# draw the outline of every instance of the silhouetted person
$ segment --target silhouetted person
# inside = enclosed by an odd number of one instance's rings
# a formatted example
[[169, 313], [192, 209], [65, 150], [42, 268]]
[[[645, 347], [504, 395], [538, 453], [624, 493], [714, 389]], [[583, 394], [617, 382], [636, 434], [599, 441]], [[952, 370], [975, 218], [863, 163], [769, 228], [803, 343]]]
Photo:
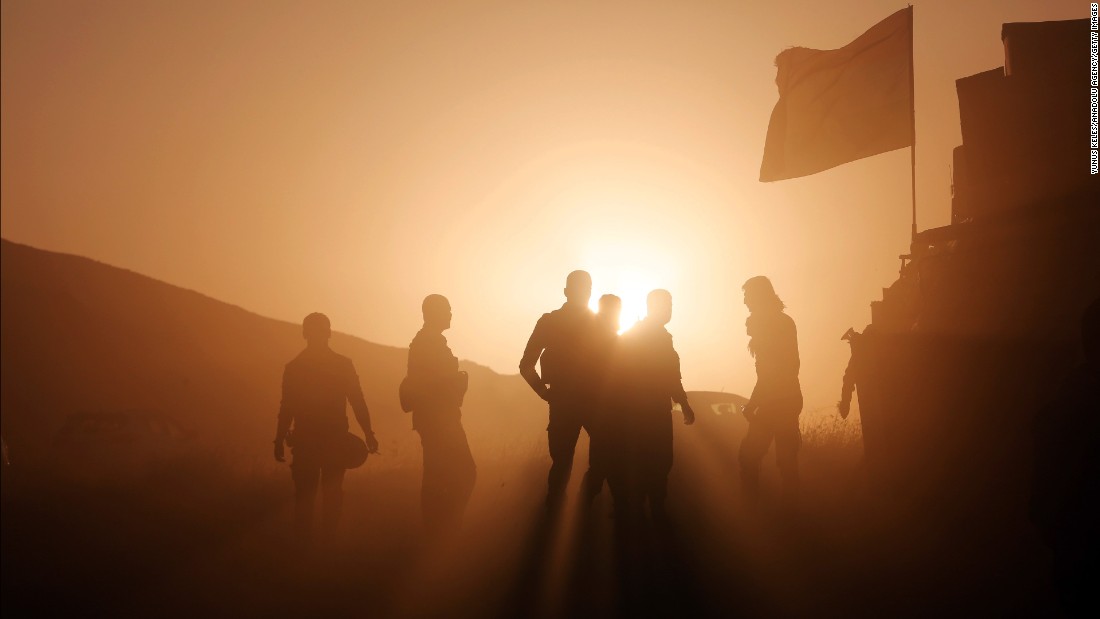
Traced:
[[342, 483], [345, 471], [345, 448], [349, 424], [345, 410], [349, 402], [362, 429], [369, 452], [376, 452], [378, 445], [371, 428], [370, 416], [355, 369], [350, 359], [329, 349], [331, 330], [329, 319], [322, 313], [312, 313], [303, 320], [303, 336], [308, 344], [304, 350], [285, 366], [282, 384], [282, 396], [275, 439], [274, 456], [277, 461], [284, 462], [284, 442], [291, 444], [293, 456], [291, 467], [296, 493], [295, 521], [299, 535], [307, 536], [312, 528], [314, 506], [319, 484], [322, 490], [322, 524], [325, 532], [331, 533], [338, 523], [342, 501]]
[[625, 471], [622, 460], [613, 468], [613, 492], [616, 496], [616, 510], [621, 511], [624, 506], [623, 493], [626, 493], [625, 507], [631, 512], [618, 517], [637, 515], [648, 500], [651, 515], [656, 522], [666, 520], [665, 501], [667, 493], [667, 481], [673, 462], [672, 402], [681, 404], [685, 424], [694, 424], [695, 416], [681, 382], [680, 359], [673, 345], [673, 338], [664, 326], [672, 319], [672, 297], [668, 291], [659, 289], [650, 292], [647, 298], [647, 316], [622, 335], [615, 372], [620, 372], [613, 388], [618, 391], [619, 405], [616, 411], [619, 438], [615, 441], [625, 459]]
[[[544, 315], [537, 321], [519, 364], [519, 372], [539, 397], [549, 402], [548, 444], [552, 463], [548, 478], [547, 507], [552, 509], [562, 502], [571, 471], [576, 444], [581, 428], [589, 424], [593, 397], [593, 387], [590, 374], [590, 360], [587, 354], [588, 342], [594, 326], [594, 315], [588, 308], [592, 288], [591, 277], [587, 272], [578, 270], [568, 274], [564, 292], [566, 300], [562, 307]], [[540, 363], [541, 376], [535, 368], [536, 361]]]
[[1087, 307], [1082, 323], [1082, 337], [1085, 360], [1065, 380], [1048, 405], [1037, 414], [1034, 424], [1035, 452], [1035, 476], [1031, 510], [1033, 519], [1053, 552], [1054, 581], [1064, 610], [1072, 616], [1096, 616], [1100, 608], [1095, 588], [1100, 579], [1100, 424], [1100, 298]]
[[619, 336], [621, 309], [621, 298], [612, 294], [604, 294], [599, 301], [599, 310], [596, 316], [594, 328], [588, 345], [591, 364], [591, 381], [594, 386], [592, 411], [586, 427], [590, 437], [589, 466], [583, 481], [584, 496], [589, 504], [598, 495], [607, 479], [608, 454], [607, 436], [615, 430], [610, 424], [608, 409], [610, 405], [607, 383], [610, 367]]
[[840, 399], [837, 404], [838, 412], [842, 419], [846, 419], [850, 413], [853, 398], [859, 398], [861, 408], [860, 423], [862, 431], [863, 455], [867, 470], [869, 483], [881, 490], [886, 490], [890, 483], [884, 473], [888, 468], [883, 460], [888, 456], [883, 450], [881, 420], [873, 415], [875, 407], [868, 405], [872, 397], [875, 382], [874, 362], [868, 342], [872, 342], [876, 329], [875, 325], [867, 325], [863, 333], [857, 332], [850, 327], [841, 339], [849, 343], [851, 352], [849, 361], [844, 372]]
[[801, 442], [798, 420], [803, 403], [798, 375], [800, 366], [795, 322], [782, 311], [786, 308], [765, 276], [749, 278], [743, 286], [744, 301], [750, 312], [746, 323], [750, 354], [755, 358], [757, 381], [749, 402], [741, 409], [750, 425], [741, 445], [739, 459], [743, 491], [751, 497], [759, 495], [759, 466], [774, 439], [777, 465], [783, 482], [784, 492], [790, 500], [797, 496], [799, 475], [797, 457]]
[[424, 324], [409, 345], [408, 378], [414, 396], [412, 411], [414, 428], [421, 436], [423, 455], [423, 473], [421, 497], [423, 519], [427, 530], [432, 533], [455, 531], [460, 526], [465, 509], [476, 481], [476, 468], [461, 421], [461, 406], [467, 387], [467, 374], [459, 370], [458, 360], [452, 353], [442, 332], [451, 326], [452, 313], [449, 302], [444, 296], [433, 294], [425, 298], [422, 304]]
[[851, 350], [850, 358], [843, 375], [841, 395], [837, 405], [838, 413], [842, 419], [847, 419], [850, 412], [851, 405], [857, 386], [863, 373], [863, 359], [859, 349], [859, 341], [862, 335], [850, 328], [840, 339], [849, 343]]

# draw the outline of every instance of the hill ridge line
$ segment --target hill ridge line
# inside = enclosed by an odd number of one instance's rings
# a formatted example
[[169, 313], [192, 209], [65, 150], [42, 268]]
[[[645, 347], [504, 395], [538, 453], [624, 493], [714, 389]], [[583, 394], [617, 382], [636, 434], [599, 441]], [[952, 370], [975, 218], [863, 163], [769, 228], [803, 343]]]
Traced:
[[[206, 301], [216, 303], [259, 319], [296, 327], [301, 326], [294, 322], [264, 315], [244, 307], [209, 295], [198, 290], [171, 283], [134, 270], [129, 268], [112, 264], [87, 256], [61, 251], [45, 249], [0, 237], [0, 245], [50, 256], [52, 259], [70, 261], [75, 264], [81, 264], [114, 271], [139, 279], [149, 284], [166, 287], [176, 291], [196, 296]], [[378, 343], [347, 332], [334, 330], [332, 335], [359, 341], [367, 345], [393, 351], [406, 351], [406, 347]], [[467, 367], [471, 366], [504, 377], [515, 376], [519, 373], [507, 374], [498, 372], [490, 367], [469, 359], [461, 359], [460, 364]]]

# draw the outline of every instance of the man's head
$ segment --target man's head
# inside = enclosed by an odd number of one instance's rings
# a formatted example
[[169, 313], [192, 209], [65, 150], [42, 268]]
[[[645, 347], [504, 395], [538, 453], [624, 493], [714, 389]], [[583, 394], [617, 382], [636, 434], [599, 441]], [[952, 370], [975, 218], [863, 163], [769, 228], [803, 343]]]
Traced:
[[672, 297], [669, 291], [662, 289], [657, 289], [650, 292], [647, 297], [647, 319], [655, 321], [659, 324], [664, 325], [670, 321], [672, 316]]
[[612, 328], [612, 330], [617, 332], [620, 328], [621, 312], [622, 304], [620, 298], [613, 294], [603, 294], [599, 300], [599, 305], [598, 318], [606, 325]]
[[581, 270], [577, 270], [570, 273], [567, 277], [566, 286], [564, 289], [564, 295], [568, 301], [587, 306], [591, 297], [592, 287], [592, 279], [588, 272]]
[[315, 312], [310, 314], [304, 318], [302, 325], [303, 336], [309, 345], [314, 346], [322, 346], [326, 345], [331, 335], [331, 325], [328, 317], [324, 314]]
[[424, 298], [422, 305], [422, 309], [425, 327], [442, 331], [450, 328], [451, 324], [452, 314], [451, 307], [446, 297], [438, 294], [431, 294]]
[[755, 276], [746, 281], [742, 288], [744, 293], [744, 303], [752, 313], [760, 311], [782, 311], [786, 306], [777, 295], [769, 279], [764, 276]]

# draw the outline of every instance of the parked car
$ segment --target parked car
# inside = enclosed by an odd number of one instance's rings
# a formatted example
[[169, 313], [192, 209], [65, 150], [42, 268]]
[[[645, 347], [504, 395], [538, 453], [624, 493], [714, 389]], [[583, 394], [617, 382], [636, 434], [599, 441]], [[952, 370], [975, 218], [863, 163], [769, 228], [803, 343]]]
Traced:
[[712, 417], [727, 423], [745, 423], [739, 409], [748, 402], [748, 398], [732, 393], [709, 391], [687, 391], [688, 399], [698, 417]]

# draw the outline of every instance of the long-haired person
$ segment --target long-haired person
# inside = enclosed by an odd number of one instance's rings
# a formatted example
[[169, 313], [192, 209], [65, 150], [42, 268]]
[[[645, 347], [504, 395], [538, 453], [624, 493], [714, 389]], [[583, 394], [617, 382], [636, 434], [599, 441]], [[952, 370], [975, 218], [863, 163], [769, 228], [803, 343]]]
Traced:
[[795, 322], [784, 312], [785, 306], [767, 277], [755, 276], [743, 284], [744, 301], [750, 312], [746, 324], [750, 353], [755, 359], [757, 381], [749, 401], [742, 411], [749, 423], [748, 432], [741, 445], [739, 459], [743, 492], [754, 498], [759, 495], [759, 467], [774, 439], [777, 465], [783, 482], [784, 495], [792, 499], [798, 495], [798, 453], [801, 443], [798, 419], [803, 403], [798, 375], [800, 365]]

